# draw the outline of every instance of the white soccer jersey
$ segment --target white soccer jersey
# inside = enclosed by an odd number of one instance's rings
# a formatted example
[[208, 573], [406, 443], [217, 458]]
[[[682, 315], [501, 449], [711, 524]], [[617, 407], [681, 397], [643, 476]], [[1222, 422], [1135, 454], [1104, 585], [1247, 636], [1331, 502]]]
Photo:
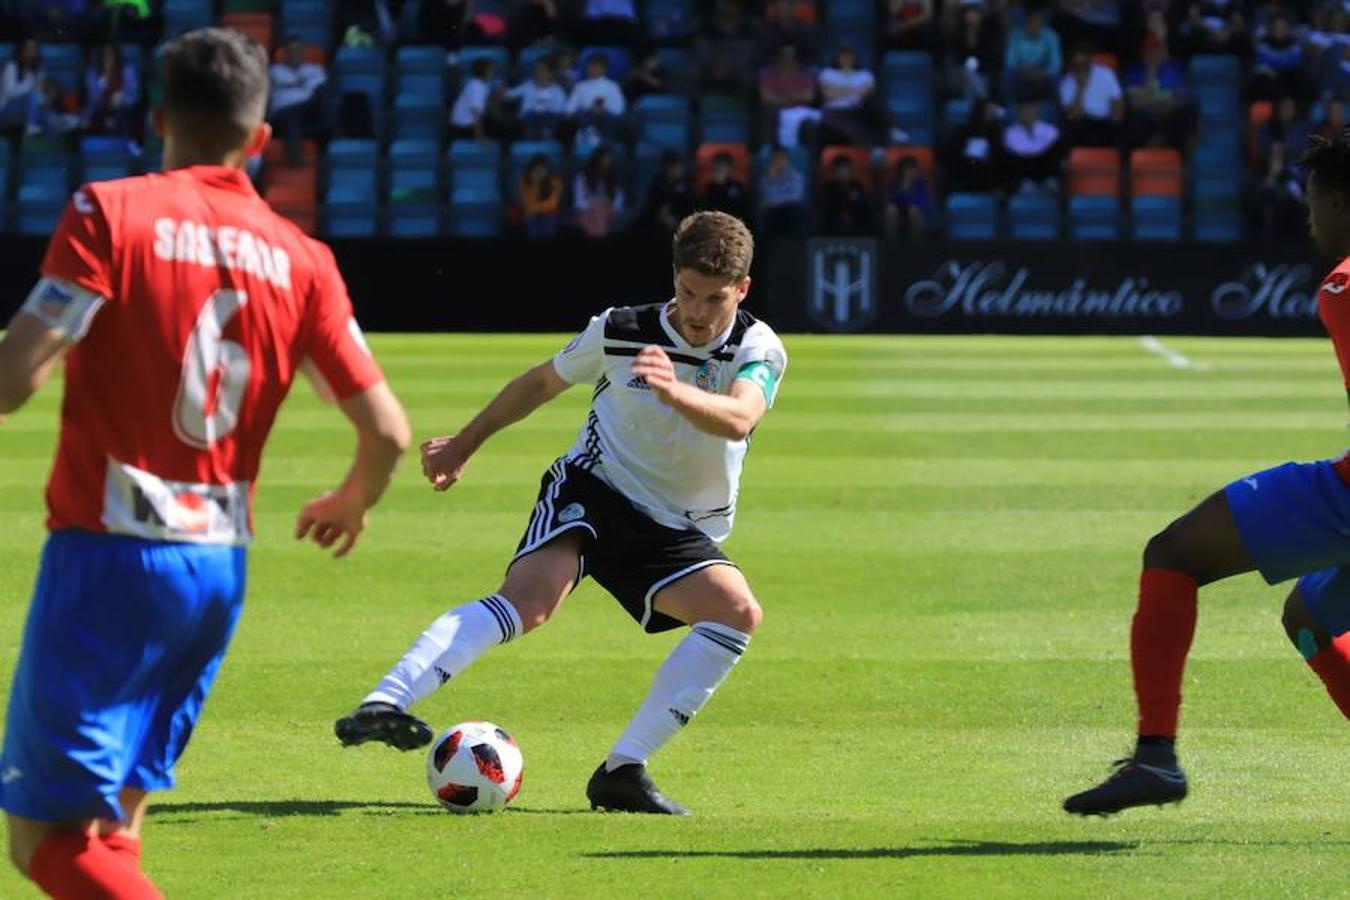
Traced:
[[[741, 310], [728, 331], [701, 347], [690, 346], [667, 320], [667, 303], [636, 307], [612, 308], [593, 318], [587, 328], [554, 357], [554, 368], [566, 382], [595, 384], [592, 409], [574, 447], [566, 456], [567, 461], [597, 476], [662, 525], [674, 528], [697, 528], [719, 544], [730, 534], [748, 440], [733, 441], [705, 433], [658, 399], [644, 381], [631, 373], [634, 359], [644, 346], [659, 345], [671, 358], [679, 380], [716, 393], [727, 394], [738, 373], [753, 363], [763, 363], [757, 383], [765, 386], [770, 405], [786, 367], [786, 354], [780, 339], [769, 326]], [[772, 378], [762, 377], [765, 367]]]

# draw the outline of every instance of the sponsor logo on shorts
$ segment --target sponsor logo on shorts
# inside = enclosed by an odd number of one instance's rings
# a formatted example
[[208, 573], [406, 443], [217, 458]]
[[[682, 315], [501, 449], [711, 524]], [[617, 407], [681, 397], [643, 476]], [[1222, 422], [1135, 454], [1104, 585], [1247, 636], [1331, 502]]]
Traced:
[[1253, 477], [1248, 477], [1241, 480], [1246, 484], [1254, 491], [1259, 490], [1259, 484], [1257, 478]]
[[585, 509], [580, 503], [571, 503], [558, 514], [558, 521], [563, 524], [567, 524], [582, 519], [585, 515]]
[[434, 670], [439, 679], [440, 684], [443, 685], [450, 681], [452, 677], [451, 673], [438, 666], [435, 666]]
[[16, 767], [10, 766], [0, 773], [0, 783], [5, 784], [11, 783], [23, 777], [22, 771]]
[[690, 720], [690, 716], [675, 708], [671, 708], [668, 710], [681, 726], [687, 725]]

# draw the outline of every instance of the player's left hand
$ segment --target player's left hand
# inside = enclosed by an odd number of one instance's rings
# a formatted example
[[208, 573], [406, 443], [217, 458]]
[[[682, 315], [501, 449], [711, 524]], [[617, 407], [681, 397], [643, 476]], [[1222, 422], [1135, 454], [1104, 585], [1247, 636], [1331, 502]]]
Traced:
[[674, 364], [664, 350], [655, 346], [647, 346], [642, 349], [636, 358], [632, 368], [633, 374], [644, 379], [655, 395], [663, 402], [669, 403], [674, 393], [681, 384], [676, 377]]
[[327, 549], [336, 546], [333, 556], [339, 559], [351, 551], [356, 544], [366, 524], [366, 509], [358, 499], [339, 490], [325, 494], [307, 504], [297, 518], [295, 536], [298, 541], [309, 537], [321, 547]]

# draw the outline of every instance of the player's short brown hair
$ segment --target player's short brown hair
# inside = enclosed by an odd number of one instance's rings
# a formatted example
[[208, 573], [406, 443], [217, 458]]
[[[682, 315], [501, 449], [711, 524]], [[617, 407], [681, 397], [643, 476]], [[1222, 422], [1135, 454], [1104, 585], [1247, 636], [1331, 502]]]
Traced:
[[162, 110], [167, 121], [182, 128], [194, 143], [228, 151], [242, 146], [265, 115], [269, 86], [267, 53], [257, 42], [243, 33], [221, 28], [204, 28], [188, 32], [168, 42], [158, 54], [158, 66], [163, 89]]
[[740, 281], [749, 275], [754, 249], [754, 240], [747, 226], [735, 216], [719, 211], [700, 211], [685, 217], [678, 226], [673, 237], [673, 262], [675, 270], [691, 269], [705, 276]]

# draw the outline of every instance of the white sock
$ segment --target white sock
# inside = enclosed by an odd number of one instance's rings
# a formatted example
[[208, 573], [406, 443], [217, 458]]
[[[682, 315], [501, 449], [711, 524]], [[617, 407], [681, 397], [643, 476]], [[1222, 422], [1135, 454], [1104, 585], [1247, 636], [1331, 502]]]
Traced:
[[663, 746], [703, 707], [737, 662], [748, 645], [751, 636], [727, 626], [711, 622], [695, 623], [688, 635], [676, 646], [656, 674], [651, 690], [625, 731], [616, 743], [606, 761], [607, 771], [629, 763], [645, 763], [649, 757]]
[[435, 692], [438, 688], [465, 669], [492, 645], [507, 642], [523, 632], [521, 620], [513, 605], [502, 595], [493, 595], [463, 605], [447, 612], [430, 625], [364, 701], [390, 703], [404, 710]]

